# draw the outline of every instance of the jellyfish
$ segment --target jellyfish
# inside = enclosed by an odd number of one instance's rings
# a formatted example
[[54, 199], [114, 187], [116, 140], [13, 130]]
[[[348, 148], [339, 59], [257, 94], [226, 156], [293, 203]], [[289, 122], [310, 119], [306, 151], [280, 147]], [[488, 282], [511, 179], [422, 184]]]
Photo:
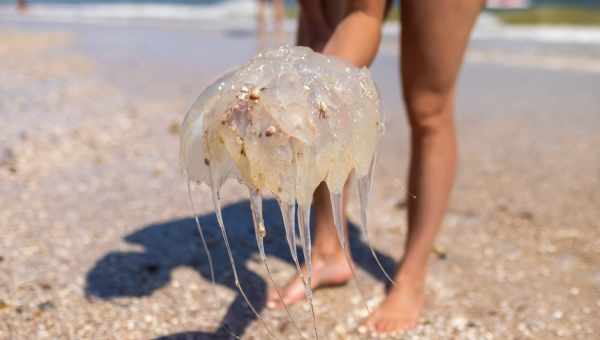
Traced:
[[[224, 74], [205, 89], [191, 107], [182, 123], [180, 147], [181, 164], [188, 181], [204, 184], [210, 189], [217, 220], [234, 276], [235, 285], [253, 313], [272, 335], [261, 316], [249, 300], [240, 282], [221, 211], [221, 187], [228, 179], [234, 179], [248, 188], [258, 251], [270, 280], [279, 295], [279, 287], [275, 284], [264, 249], [264, 240], [269, 227], [264, 224], [262, 205], [263, 195], [271, 195], [277, 200], [282, 214], [286, 240], [293, 261], [305, 287], [305, 295], [311, 311], [315, 336], [318, 340], [312, 285], [310, 213], [313, 193], [320, 183], [325, 182], [330, 191], [334, 222], [341, 247], [347, 247], [343, 225], [342, 196], [344, 185], [353, 172], [358, 188], [361, 216], [361, 230], [379, 267], [391, 281], [371, 245], [368, 232], [367, 219], [368, 197], [370, 193], [377, 146], [384, 129], [378, 92], [367, 68], [357, 68], [341, 60], [315, 52], [305, 47], [282, 46], [264, 51], [245, 64]], [[296, 247], [299, 237], [306, 268], [305, 275], [301, 270]], [[288, 308], [284, 305], [289, 318], [294, 321]], [[357, 282], [357, 287], [364, 303], [364, 297]], [[204, 245], [204, 249], [210, 259], [209, 249]]]

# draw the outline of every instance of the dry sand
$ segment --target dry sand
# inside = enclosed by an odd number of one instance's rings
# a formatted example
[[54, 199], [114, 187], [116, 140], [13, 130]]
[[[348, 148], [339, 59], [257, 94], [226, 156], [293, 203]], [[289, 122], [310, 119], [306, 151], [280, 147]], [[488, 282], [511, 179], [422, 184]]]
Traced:
[[[222, 319], [246, 339], [268, 339], [264, 330], [252, 317], [235, 290], [206, 192], [195, 193], [217, 262], [217, 287], [211, 287], [206, 259], [200, 249], [177, 164], [178, 153], [177, 124], [199, 86], [183, 75], [175, 90], [161, 96], [131, 96], [110, 79], [132, 78], [132, 84], [140, 84], [153, 64], [142, 70], [122, 59], [101, 66], [98, 58], [77, 48], [77, 33], [44, 33], [16, 28], [0, 32], [0, 231], [0, 339], [229, 339]], [[461, 138], [461, 169], [452, 204], [432, 260], [427, 290], [429, 303], [418, 329], [397, 339], [597, 339], [600, 335], [600, 102], [593, 90], [600, 82], [596, 74], [518, 69], [485, 64], [467, 64], [461, 88], [458, 122]], [[381, 153], [372, 207], [372, 228], [376, 248], [389, 268], [401, 255], [405, 232], [403, 199], [407, 149], [405, 122], [393, 90], [386, 89], [389, 125]], [[242, 282], [256, 306], [262, 309], [267, 285], [264, 271], [257, 258], [248, 206], [242, 189], [232, 184], [224, 191], [229, 205], [223, 210], [236, 250]], [[323, 339], [369, 339], [352, 331], [365, 312], [353, 285], [316, 292], [318, 324]], [[268, 201], [266, 215], [270, 230], [267, 247], [277, 280], [282, 283], [293, 273], [275, 203]], [[382, 298], [385, 284], [357, 231], [351, 228], [361, 287], [372, 305]], [[279, 339], [299, 339], [283, 311], [262, 310], [262, 315]], [[373, 71], [382, 84], [395, 83], [393, 58], [380, 60]], [[310, 335], [311, 326], [308, 308], [300, 303], [291, 310], [305, 332]], [[178, 77], [157, 68], [153, 80], [168, 82]], [[481, 88], [481, 74], [498, 76]], [[356, 221], [357, 208], [355, 200], [350, 207], [352, 220]], [[516, 98], [511, 85], [524, 91]], [[120, 63], [120, 69], [106, 69]]]

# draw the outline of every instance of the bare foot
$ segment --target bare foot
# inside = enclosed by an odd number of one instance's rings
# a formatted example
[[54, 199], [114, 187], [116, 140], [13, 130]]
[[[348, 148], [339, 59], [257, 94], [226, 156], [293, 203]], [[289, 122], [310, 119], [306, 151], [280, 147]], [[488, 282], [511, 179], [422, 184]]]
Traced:
[[[345, 257], [342, 253], [336, 255], [328, 256], [319, 255], [316, 250], [312, 257], [312, 270], [313, 274], [312, 278], [311, 287], [315, 289], [322, 287], [340, 285], [347, 283], [352, 278], [352, 273]], [[271, 289], [268, 295], [267, 308], [283, 308], [284, 304], [289, 305], [301, 301], [305, 296], [305, 289], [304, 284], [300, 275], [296, 274], [286, 285], [281, 292], [283, 299], [283, 303], [275, 290]], [[303, 265], [302, 272], [306, 278], [306, 270]]]
[[421, 312], [424, 304], [424, 285], [422, 280], [400, 280], [396, 280], [396, 285], [390, 291], [385, 299], [369, 316], [358, 329], [360, 333], [371, 332], [377, 334], [387, 334], [410, 330], [416, 327]]

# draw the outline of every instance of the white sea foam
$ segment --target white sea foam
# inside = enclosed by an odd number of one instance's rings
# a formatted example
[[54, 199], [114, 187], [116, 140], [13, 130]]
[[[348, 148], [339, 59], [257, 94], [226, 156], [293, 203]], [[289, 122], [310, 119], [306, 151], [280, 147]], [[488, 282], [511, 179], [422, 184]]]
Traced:
[[251, 0], [232, 0], [210, 5], [168, 4], [146, 3], [129, 3], [93, 4], [31, 4], [25, 14], [19, 13], [13, 4], [0, 6], [0, 17], [27, 18], [41, 18], [65, 21], [83, 21], [91, 19], [119, 19], [123, 20], [140, 19], [159, 19], [217, 21], [227, 20], [231, 22], [238, 20], [253, 19], [257, 11], [256, 1]]
[[504, 26], [499, 29], [487, 30], [475, 30], [473, 39], [486, 40], [490, 39], [509, 40], [532, 41], [547, 43], [572, 44], [600, 44], [600, 29], [593, 27], [559, 26]]
[[[546, 26], [542, 25], [526, 26], [513, 26], [504, 24], [492, 14], [488, 13], [482, 13], [479, 18], [472, 35], [472, 39], [477, 40], [529, 41], [545, 43], [570, 44], [600, 44], [600, 29], [596, 27], [586, 26]], [[393, 36], [398, 35], [400, 31], [398, 23], [392, 22], [388, 22], [384, 25], [383, 32], [385, 36]]]

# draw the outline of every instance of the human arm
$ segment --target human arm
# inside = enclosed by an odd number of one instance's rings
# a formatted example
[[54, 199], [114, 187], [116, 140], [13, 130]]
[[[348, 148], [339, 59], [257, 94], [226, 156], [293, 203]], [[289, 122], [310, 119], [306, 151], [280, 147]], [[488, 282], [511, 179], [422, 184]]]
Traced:
[[[334, 13], [340, 9], [331, 9], [332, 2], [327, 3], [331, 8], [324, 8], [324, 4], [318, 0], [301, 0], [303, 25], [308, 32], [309, 37], [308, 41], [312, 48], [325, 54], [332, 55], [345, 60], [359, 67], [370, 65], [377, 53], [381, 37], [381, 29], [385, 8], [385, 0], [352, 0], [347, 3], [347, 8], [344, 13]], [[322, 49], [318, 46], [320, 41], [326, 41]]]

